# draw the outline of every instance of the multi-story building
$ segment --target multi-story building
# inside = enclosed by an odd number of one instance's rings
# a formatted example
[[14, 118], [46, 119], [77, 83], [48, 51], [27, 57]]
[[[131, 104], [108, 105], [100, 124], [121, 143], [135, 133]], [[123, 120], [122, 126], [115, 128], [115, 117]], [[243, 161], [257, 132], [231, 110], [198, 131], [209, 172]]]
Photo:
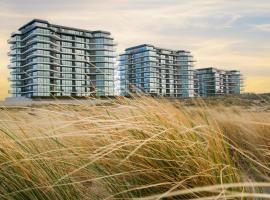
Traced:
[[241, 93], [242, 83], [242, 76], [239, 71], [235, 70], [222, 70], [215, 68], [203, 68], [201, 69], [197, 69], [195, 73], [195, 90], [197, 95], [203, 97], [220, 95], [229, 94], [239, 94]]
[[74, 28], [51, 24], [47, 21], [34, 19], [22, 27], [16, 32], [12, 33], [11, 37], [8, 41], [11, 45], [11, 50], [9, 54], [11, 61], [10, 65], [8, 66], [11, 70], [11, 93], [13, 97], [26, 97], [35, 98], [33, 97], [66, 96], [82, 97], [93, 96], [114, 96], [114, 79], [115, 57], [114, 40], [109, 32], [103, 31], [92, 31]]
[[194, 97], [194, 90], [193, 57], [190, 52], [181, 50], [177, 51], [169, 49], [160, 48], [147, 44], [137, 46], [125, 49], [125, 53], [120, 55], [120, 87], [122, 95], [129, 95], [133, 93], [143, 93], [155, 96], [178, 97]]

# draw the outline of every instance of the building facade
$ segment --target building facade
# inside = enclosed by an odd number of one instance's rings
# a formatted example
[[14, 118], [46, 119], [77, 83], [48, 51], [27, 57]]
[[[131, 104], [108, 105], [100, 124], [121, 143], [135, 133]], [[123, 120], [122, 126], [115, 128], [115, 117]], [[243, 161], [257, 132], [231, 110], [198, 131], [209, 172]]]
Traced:
[[190, 52], [181, 50], [178, 51], [156, 47], [152, 45], [144, 44], [126, 49], [124, 53], [120, 55], [120, 90], [121, 95], [129, 96], [133, 93], [143, 93], [155, 96], [173, 97], [177, 98], [184, 97], [194, 97], [194, 77], [193, 64], [194, 62], [193, 57]]
[[223, 70], [215, 68], [203, 68], [201, 69], [197, 69], [195, 72], [195, 90], [197, 95], [202, 97], [213, 96], [229, 94], [240, 94], [243, 84], [242, 76], [239, 71], [235, 70]]
[[11, 90], [10, 92], [13, 97], [25, 97], [32, 98], [36, 97], [67, 96], [81, 97], [94, 96], [114, 96], [115, 51], [115, 45], [114, 40], [109, 32], [103, 31], [91, 31], [51, 24], [47, 21], [35, 19], [23, 26], [16, 32], [12, 33], [11, 37], [8, 41], [11, 46], [9, 54], [10, 58], [10, 65], [8, 66], [11, 70]]

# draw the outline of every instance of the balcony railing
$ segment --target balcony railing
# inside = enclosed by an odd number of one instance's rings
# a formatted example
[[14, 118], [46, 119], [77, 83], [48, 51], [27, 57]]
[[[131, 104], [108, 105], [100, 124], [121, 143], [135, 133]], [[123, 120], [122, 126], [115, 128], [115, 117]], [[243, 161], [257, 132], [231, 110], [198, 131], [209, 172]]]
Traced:
[[10, 44], [17, 42], [16, 41], [16, 39], [12, 37], [13, 38], [11, 38], [6, 41]]

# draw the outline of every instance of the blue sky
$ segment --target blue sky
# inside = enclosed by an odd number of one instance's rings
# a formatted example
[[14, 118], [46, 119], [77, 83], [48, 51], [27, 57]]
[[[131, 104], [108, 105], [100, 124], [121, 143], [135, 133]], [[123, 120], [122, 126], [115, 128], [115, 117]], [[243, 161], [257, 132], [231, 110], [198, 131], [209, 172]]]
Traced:
[[8, 81], [7, 83], [8, 71], [6, 67], [8, 63], [7, 53], [9, 48], [6, 41], [9, 37], [11, 32], [16, 30], [22, 25], [34, 18], [46, 19], [52, 23], [59, 24], [92, 30], [100, 29], [110, 31], [113, 35], [118, 43], [118, 53], [122, 52], [126, 47], [143, 43], [151, 43], [158, 46], [176, 49], [184, 49], [191, 50], [197, 61], [196, 68], [212, 66], [228, 69], [238, 69], [242, 71], [246, 78], [246, 91], [261, 92], [270, 92], [270, 0], [195, 0], [191, 1], [181, 0], [78, 0], [0, 0], [0, 98], [7, 96]]

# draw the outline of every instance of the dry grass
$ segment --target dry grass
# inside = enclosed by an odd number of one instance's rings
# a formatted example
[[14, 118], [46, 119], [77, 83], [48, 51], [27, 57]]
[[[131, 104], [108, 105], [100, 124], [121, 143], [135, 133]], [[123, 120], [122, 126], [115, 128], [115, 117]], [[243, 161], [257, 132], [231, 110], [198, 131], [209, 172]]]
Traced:
[[270, 194], [266, 193], [270, 187], [269, 175], [270, 171], [270, 112], [266, 111], [258, 112], [244, 109], [240, 107], [226, 107], [221, 105], [209, 107], [202, 101], [198, 100], [193, 104], [197, 106], [188, 107], [178, 101], [174, 102], [162, 99], [157, 100], [145, 97], [140, 97], [133, 99], [117, 99], [106, 105], [91, 106], [82, 104], [41, 106], [20, 108], [1, 108], [0, 113], [0, 195], [1, 199], [102, 199], [255, 199], [270, 199]]

